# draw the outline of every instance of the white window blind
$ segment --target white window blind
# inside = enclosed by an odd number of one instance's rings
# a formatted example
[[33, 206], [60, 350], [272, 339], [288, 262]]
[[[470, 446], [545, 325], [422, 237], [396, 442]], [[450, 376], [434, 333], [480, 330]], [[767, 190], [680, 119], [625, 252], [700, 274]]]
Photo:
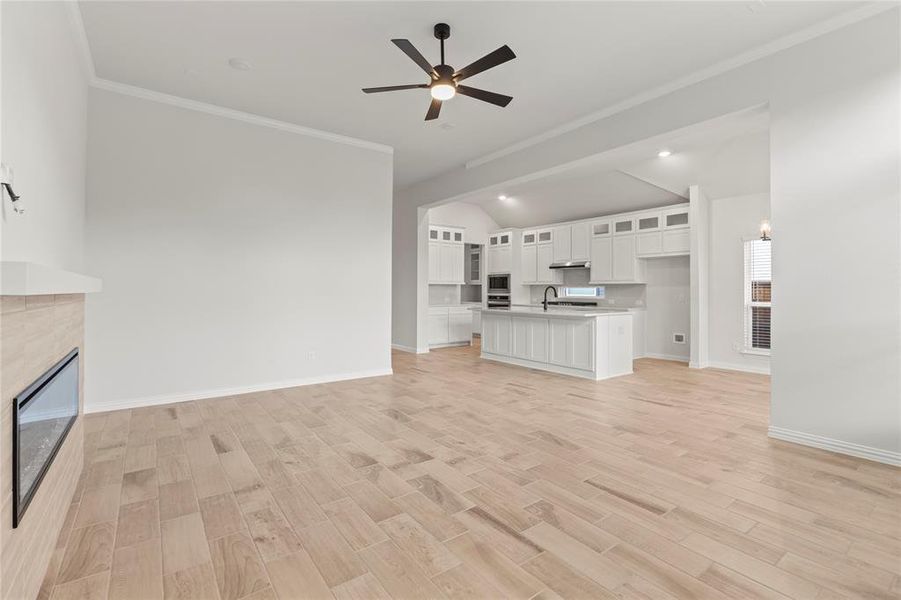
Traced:
[[745, 314], [744, 341], [745, 351], [769, 354], [771, 346], [772, 273], [771, 264], [771, 241], [751, 240], [744, 242], [744, 302]]
[[601, 298], [605, 298], [605, 287], [601, 286], [597, 287], [563, 287], [562, 292], [564, 297], [578, 297]]

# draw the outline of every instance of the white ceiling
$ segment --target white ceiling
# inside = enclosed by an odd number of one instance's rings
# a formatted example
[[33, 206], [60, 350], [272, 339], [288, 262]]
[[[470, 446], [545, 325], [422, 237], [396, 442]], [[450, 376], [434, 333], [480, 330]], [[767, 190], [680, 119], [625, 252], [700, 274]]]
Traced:
[[[861, 2], [752, 2], [80, 2], [81, 10], [98, 77], [273, 118], [395, 146], [395, 184], [400, 187], [438, 174], [470, 160], [629, 98], [856, 7]], [[424, 73], [388, 41], [396, 36], [410, 39], [428, 59], [437, 62], [437, 44], [431, 28], [439, 20], [450, 24], [453, 32], [447, 44], [447, 63], [459, 68], [506, 42], [519, 58], [470, 79], [469, 85], [515, 96], [506, 110], [462, 96], [446, 103], [438, 121], [423, 122], [429, 96], [424, 89], [365, 96], [360, 87], [423, 82]], [[237, 72], [227, 65], [231, 57], [245, 58], [254, 68]]]
[[[689, 185], [698, 184], [711, 199], [766, 192], [769, 188], [769, 135], [767, 110], [760, 108], [698, 124], [682, 130], [617, 149], [558, 172], [488, 189], [463, 197], [459, 201], [480, 205], [500, 227], [527, 227], [672, 204], [687, 201]], [[656, 153], [664, 148], [673, 152], [669, 157], [659, 158]], [[497, 199], [500, 194], [507, 196], [505, 200]]]

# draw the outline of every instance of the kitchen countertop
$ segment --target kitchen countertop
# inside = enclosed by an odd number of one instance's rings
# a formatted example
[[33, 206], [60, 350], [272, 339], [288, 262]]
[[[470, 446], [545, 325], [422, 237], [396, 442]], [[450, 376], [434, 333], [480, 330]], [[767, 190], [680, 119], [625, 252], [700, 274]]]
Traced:
[[524, 306], [514, 306], [510, 308], [485, 308], [481, 306], [472, 310], [480, 310], [484, 313], [501, 314], [554, 317], [561, 318], [589, 318], [615, 315], [630, 314], [628, 309], [591, 308], [587, 309], [563, 308], [551, 307], [545, 312], [542, 307]]

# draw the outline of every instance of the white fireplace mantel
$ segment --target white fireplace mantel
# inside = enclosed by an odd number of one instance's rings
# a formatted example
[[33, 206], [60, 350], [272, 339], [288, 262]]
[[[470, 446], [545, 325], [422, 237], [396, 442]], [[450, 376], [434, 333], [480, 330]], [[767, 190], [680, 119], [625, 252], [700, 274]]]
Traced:
[[79, 294], [100, 292], [102, 288], [102, 280], [94, 277], [30, 262], [2, 261], [0, 265], [0, 295], [7, 296], [25, 296], [63, 294]]

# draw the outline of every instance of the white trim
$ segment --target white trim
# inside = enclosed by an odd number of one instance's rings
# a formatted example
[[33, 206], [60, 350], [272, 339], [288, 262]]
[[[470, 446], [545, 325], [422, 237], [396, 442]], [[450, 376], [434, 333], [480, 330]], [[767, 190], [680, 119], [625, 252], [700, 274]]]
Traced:
[[392, 343], [391, 347], [396, 350], [409, 353], [418, 354], [422, 354], [428, 351], [420, 351], [414, 347], [405, 345]]
[[0, 261], [0, 295], [7, 296], [27, 296], [61, 294], [80, 294], [100, 292], [102, 288], [102, 280], [79, 273], [68, 271], [30, 262], [6, 261]]
[[843, 441], [812, 434], [771, 426], [767, 430], [770, 438], [825, 450], [837, 453], [861, 458], [894, 466], [901, 466], [901, 453]]
[[68, 10], [70, 20], [72, 25], [75, 42], [78, 47], [81, 63], [89, 84], [96, 79], [95, 67], [91, 50], [87, 37], [82, 14], [77, 0], [70, 0], [64, 3]]
[[719, 362], [710, 362], [707, 366], [707, 368], [711, 368], [723, 370], [738, 371], [757, 374], [770, 375], [770, 370], [769, 366], [744, 365]]
[[344, 144], [393, 155], [393, 147], [303, 126], [262, 116], [159, 92], [139, 87], [94, 77], [90, 85], [95, 88], [187, 109], [292, 133]]
[[648, 353], [646, 352], [642, 358], [648, 358], [662, 360], [674, 361], [684, 363], [689, 363], [689, 358], [684, 356], [674, 355], [659, 353]]
[[222, 388], [179, 393], [165, 394], [110, 402], [91, 404], [85, 403], [84, 413], [87, 414], [117, 410], [160, 405], [206, 399], [212, 399], [243, 394], [351, 380], [392, 375], [394, 370], [389, 369], [375, 369], [353, 372], [334, 374], [229, 388]]
[[89, 86], [120, 94], [127, 95], [174, 106], [270, 128], [393, 155], [394, 149], [390, 146], [361, 139], [303, 126], [250, 113], [159, 92], [98, 77], [80, 9], [77, 0], [66, 1], [75, 40], [88, 81]]
[[857, 9], [841, 14], [778, 39], [663, 85], [641, 93], [618, 103], [493, 152], [471, 160], [465, 163], [465, 170], [480, 166], [621, 112], [748, 64], [878, 14], [897, 7], [897, 2], [875, 2]]

